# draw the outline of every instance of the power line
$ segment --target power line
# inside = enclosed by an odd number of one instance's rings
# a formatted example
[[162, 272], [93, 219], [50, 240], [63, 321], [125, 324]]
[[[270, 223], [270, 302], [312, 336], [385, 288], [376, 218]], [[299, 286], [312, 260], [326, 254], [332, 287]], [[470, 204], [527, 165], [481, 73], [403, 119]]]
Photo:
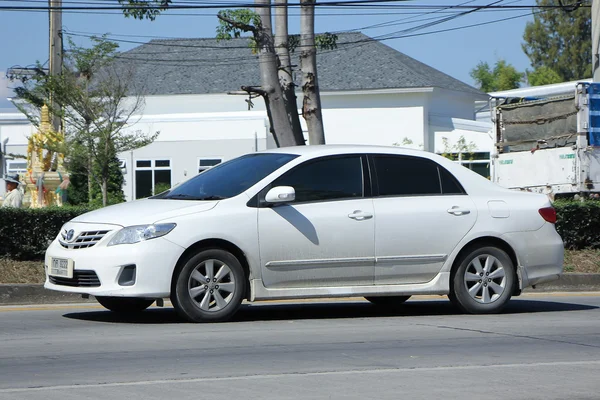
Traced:
[[[448, 7], [443, 5], [373, 4], [374, 0], [345, 0], [347, 1], [325, 2], [316, 2], [315, 5], [322, 9], [331, 8], [348, 8], [379, 9], [383, 8], [390, 9], [442, 9]], [[0, 10], [39, 11], [59, 10], [68, 11], [84, 11], [125, 10], [134, 11], [155, 10], [159, 9], [158, 7], [144, 6], [130, 6], [126, 5], [118, 6], [64, 6], [60, 7], [40, 6], [0, 6]], [[256, 8], [260, 6], [253, 3], [209, 3], [200, 5], [170, 5], [167, 9], [181, 10], [235, 8]], [[484, 6], [458, 5], [452, 7], [458, 9], [502, 9], [506, 10], [511, 9], [545, 9], [562, 8], [562, 5], [496, 5], [492, 4]], [[377, 3], [386, 2], [407, 2], [412, 0], [376, 0]], [[290, 3], [287, 7], [291, 8], [300, 7], [300, 3]], [[581, 7], [591, 7], [591, 4], [582, 4]], [[267, 5], [263, 6], [277, 8], [274, 5]]]

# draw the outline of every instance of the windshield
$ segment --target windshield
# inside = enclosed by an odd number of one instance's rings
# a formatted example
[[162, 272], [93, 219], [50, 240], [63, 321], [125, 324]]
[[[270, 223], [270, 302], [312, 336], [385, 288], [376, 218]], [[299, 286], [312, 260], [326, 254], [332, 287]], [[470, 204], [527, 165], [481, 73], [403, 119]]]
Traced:
[[193, 178], [172, 189], [152, 198], [190, 200], [218, 200], [236, 196], [249, 188], [285, 164], [297, 157], [297, 155], [274, 153], [257, 153], [243, 156], [218, 165], [205, 171]]

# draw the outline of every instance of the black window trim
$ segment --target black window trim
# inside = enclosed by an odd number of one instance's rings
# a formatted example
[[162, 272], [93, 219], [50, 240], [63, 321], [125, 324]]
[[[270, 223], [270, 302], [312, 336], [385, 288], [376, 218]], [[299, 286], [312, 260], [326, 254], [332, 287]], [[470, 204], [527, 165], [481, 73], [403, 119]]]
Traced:
[[257, 193], [253, 198], [248, 201], [247, 206], [254, 208], [269, 208], [279, 206], [280, 204], [274, 204], [266, 203], [265, 198], [266, 194], [273, 186], [273, 182], [292, 172], [298, 168], [314, 162], [331, 159], [357, 157], [361, 157], [361, 167], [363, 182], [363, 193], [361, 197], [346, 197], [342, 198], [318, 200], [304, 201], [296, 201], [282, 204], [295, 205], [340, 201], [363, 199], [372, 197], [373, 191], [372, 183], [373, 181], [371, 174], [372, 170], [368, 162], [367, 154], [361, 153], [349, 153], [345, 154], [328, 155], [310, 159], [298, 164], [274, 179]]
[[[467, 195], [467, 194], [462, 185], [456, 178], [456, 177], [440, 164], [426, 157], [421, 157], [412, 155], [377, 153], [371, 153], [367, 154], [371, 174], [373, 191], [372, 192], [374, 198], [406, 197], [421, 197], [444, 196], [458, 196]], [[375, 157], [392, 157], [416, 159], [427, 160], [425, 161], [433, 163], [436, 165], [439, 185], [440, 189], [440, 193], [422, 194], [407, 194], [403, 195], [399, 194], [385, 195], [380, 195], [379, 193], [377, 169], [375, 163]], [[445, 193], [444, 194], [440, 169], [446, 171], [450, 177], [458, 187], [462, 193]]]

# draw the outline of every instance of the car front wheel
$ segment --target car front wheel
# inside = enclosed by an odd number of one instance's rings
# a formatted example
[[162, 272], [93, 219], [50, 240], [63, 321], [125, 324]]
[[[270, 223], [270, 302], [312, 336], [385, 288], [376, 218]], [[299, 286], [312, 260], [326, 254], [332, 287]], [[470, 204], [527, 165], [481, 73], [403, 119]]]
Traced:
[[225, 321], [232, 317], [239, 308], [245, 293], [245, 275], [239, 260], [229, 252], [219, 249], [211, 249], [202, 251], [192, 257], [185, 263], [176, 276], [171, 296], [171, 300], [177, 312], [184, 318], [191, 322]]
[[465, 312], [473, 314], [496, 313], [500, 312], [511, 298], [516, 280], [515, 266], [506, 252], [498, 248], [489, 246], [471, 250], [460, 259], [458, 266], [452, 275], [450, 292], [449, 296], [452, 302]]
[[97, 296], [96, 299], [102, 306], [111, 311], [122, 314], [129, 314], [141, 312], [148, 308], [148, 307], [154, 303], [154, 299], [133, 298], [121, 297], [111, 297]]

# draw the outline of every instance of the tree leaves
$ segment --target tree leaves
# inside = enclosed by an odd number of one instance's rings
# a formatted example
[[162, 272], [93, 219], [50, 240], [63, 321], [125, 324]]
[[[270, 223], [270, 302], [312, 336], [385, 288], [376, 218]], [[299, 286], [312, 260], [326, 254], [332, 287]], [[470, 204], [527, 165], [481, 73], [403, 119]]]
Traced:
[[152, 21], [154, 21], [161, 12], [167, 10], [172, 1], [170, 0], [119, 0], [119, 3], [124, 6], [123, 13], [126, 17], [130, 17], [141, 20], [146, 19]]
[[518, 88], [525, 75], [519, 72], [510, 64], [500, 58], [495, 64], [493, 70], [487, 62], [480, 62], [470, 73], [471, 77], [475, 80], [481, 90], [488, 93], [502, 90], [506, 90]]
[[[543, 12], [535, 13], [533, 22], [528, 22], [523, 37], [525, 42], [522, 46], [524, 52], [529, 58], [534, 69], [546, 67], [552, 70], [560, 77], [561, 81], [569, 81], [587, 78], [592, 76], [591, 13], [590, 8], [582, 7], [569, 12], [561, 8], [546, 8]], [[536, 5], [543, 6], [555, 5], [554, 0], [536, 0]], [[544, 78], [548, 78], [548, 74], [544, 72]]]

